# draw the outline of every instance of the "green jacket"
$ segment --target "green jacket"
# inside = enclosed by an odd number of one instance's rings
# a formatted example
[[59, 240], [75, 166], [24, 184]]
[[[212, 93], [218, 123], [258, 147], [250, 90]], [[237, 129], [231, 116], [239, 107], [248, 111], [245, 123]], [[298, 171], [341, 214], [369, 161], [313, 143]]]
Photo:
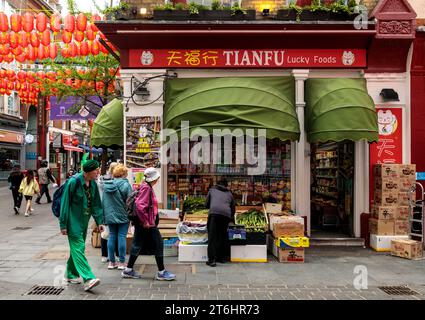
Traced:
[[91, 210], [87, 211], [88, 203], [83, 187], [85, 181], [82, 173], [80, 173], [77, 178], [81, 180], [78, 186], [76, 179], [71, 178], [67, 183], [63, 192], [61, 202], [60, 216], [59, 221], [61, 230], [67, 229], [69, 235], [81, 235], [87, 232], [88, 225], [91, 215], [98, 225], [103, 224], [103, 211], [99, 193], [98, 187], [95, 181], [90, 181], [91, 204]]

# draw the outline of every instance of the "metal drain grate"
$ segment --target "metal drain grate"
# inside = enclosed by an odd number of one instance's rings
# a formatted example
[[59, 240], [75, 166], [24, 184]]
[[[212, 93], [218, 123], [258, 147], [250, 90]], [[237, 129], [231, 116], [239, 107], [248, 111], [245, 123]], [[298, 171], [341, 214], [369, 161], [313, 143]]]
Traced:
[[38, 286], [36, 285], [31, 288], [27, 294], [28, 295], [59, 295], [63, 292], [65, 288], [64, 287], [46, 286]]
[[386, 286], [384, 287], [378, 287], [379, 289], [383, 291], [389, 295], [416, 295], [420, 294], [412, 290], [406, 286]]
[[12, 229], [10, 230], [27, 230], [32, 228], [30, 227], [16, 227]]

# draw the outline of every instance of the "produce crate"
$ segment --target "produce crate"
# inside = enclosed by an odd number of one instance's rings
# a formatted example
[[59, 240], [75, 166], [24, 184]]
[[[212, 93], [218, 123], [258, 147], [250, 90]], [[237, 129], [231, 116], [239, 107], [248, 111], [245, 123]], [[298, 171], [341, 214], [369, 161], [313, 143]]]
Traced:
[[177, 237], [173, 237], [171, 238], [164, 238], [163, 240], [164, 246], [163, 253], [165, 257], [176, 257], [178, 256], [178, 252], [179, 238]]
[[246, 245], [247, 241], [247, 235], [245, 227], [241, 225], [229, 225], [228, 230], [228, 237], [230, 245]]
[[201, 214], [202, 215], [194, 214], [187, 214], [187, 212], [184, 216], [183, 222], [184, 221], [192, 221], [190, 222], [200, 221], [206, 223], [208, 219], [208, 215], [205, 215]]
[[236, 217], [241, 214], [242, 214], [251, 209], [255, 209], [262, 213], [265, 218], [265, 225], [262, 227], [245, 227], [247, 230], [248, 232], [248, 229], [263, 229], [264, 232], [267, 232], [269, 228], [269, 220], [267, 216], [262, 208], [263, 207], [250, 207], [249, 209], [245, 210], [236, 210], [235, 215], [235, 220], [236, 222]]

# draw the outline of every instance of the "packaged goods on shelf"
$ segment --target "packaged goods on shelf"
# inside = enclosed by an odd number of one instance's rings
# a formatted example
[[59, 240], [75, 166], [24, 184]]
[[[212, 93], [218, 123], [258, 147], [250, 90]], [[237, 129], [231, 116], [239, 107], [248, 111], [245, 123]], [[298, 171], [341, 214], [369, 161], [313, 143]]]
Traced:
[[409, 259], [421, 259], [423, 256], [423, 246], [422, 242], [417, 241], [413, 240], [392, 240], [391, 245], [391, 255]]
[[179, 213], [180, 215], [179, 209], [173, 210], [159, 209], [158, 212], [159, 218], [165, 220], [171, 220], [178, 221], [179, 219]]

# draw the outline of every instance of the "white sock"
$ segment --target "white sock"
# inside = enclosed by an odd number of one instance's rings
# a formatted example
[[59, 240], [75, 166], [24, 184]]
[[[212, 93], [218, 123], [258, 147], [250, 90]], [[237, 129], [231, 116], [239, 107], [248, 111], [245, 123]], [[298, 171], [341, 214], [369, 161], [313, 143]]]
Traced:
[[126, 267], [125, 272], [130, 272], [134, 269], [131, 268]]
[[159, 271], [159, 274], [163, 275], [165, 271], [165, 269], [161, 271]]

